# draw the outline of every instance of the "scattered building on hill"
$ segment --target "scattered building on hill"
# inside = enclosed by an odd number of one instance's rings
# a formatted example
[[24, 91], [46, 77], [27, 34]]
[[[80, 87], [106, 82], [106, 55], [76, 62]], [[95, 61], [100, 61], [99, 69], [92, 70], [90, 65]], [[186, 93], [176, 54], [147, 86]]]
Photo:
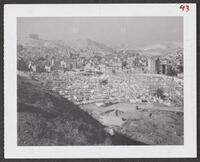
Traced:
[[149, 59], [148, 57], [148, 72], [154, 74], [158, 74], [159, 72], [159, 62], [160, 64], [159, 58], [154, 57], [150, 57]]
[[61, 60], [60, 64], [61, 68], [66, 68], [67, 66], [66, 67], [66, 62], [63, 60]]
[[168, 61], [167, 60], [163, 60], [160, 64], [160, 73], [166, 75], [167, 75], [170, 68], [170, 65], [168, 65]]

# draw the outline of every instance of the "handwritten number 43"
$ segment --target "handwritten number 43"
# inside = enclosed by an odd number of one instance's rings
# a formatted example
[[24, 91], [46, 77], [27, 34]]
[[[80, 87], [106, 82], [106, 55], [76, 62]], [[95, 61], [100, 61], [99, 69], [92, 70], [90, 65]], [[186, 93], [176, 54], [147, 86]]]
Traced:
[[188, 12], [190, 9], [189, 5], [180, 5], [180, 7], [179, 8], [183, 11]]

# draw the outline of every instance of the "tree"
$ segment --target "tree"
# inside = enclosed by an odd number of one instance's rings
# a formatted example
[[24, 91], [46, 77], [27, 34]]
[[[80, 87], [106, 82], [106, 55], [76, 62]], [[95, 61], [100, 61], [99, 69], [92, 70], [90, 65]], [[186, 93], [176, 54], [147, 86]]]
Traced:
[[23, 58], [18, 58], [17, 61], [17, 69], [21, 71], [28, 71], [29, 69], [28, 70], [28, 65], [27, 64]]

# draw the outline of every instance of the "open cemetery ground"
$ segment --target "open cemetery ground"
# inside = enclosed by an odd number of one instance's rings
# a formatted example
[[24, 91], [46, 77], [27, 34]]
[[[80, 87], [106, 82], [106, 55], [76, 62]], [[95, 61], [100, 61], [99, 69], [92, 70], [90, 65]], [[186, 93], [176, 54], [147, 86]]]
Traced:
[[[77, 105], [78, 109], [82, 110], [91, 116], [93, 119], [98, 121], [104, 128], [105, 132], [111, 136], [121, 135], [131, 140], [137, 141], [146, 144], [159, 144], [163, 145], [168, 144], [183, 144], [183, 79], [164, 75], [132, 73], [124, 72], [118, 72], [106, 74], [98, 74], [81, 71], [65, 71], [60, 70], [50, 73], [18, 72], [18, 75], [27, 77], [39, 83], [45, 90], [53, 92], [76, 105]], [[114, 144], [108, 142], [107, 144]], [[99, 144], [105, 144], [103, 142]]]

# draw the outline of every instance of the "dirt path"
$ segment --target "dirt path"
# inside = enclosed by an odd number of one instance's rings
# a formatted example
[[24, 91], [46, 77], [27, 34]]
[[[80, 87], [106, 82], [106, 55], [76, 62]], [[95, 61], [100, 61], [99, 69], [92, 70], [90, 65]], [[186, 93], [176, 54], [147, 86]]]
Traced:
[[183, 107], [181, 107], [167, 106], [148, 104], [142, 104], [126, 103], [118, 103], [120, 104], [116, 104], [106, 107], [106, 109], [113, 109], [113, 108], [126, 111], [126, 110], [129, 111], [133, 109], [134, 107], [135, 109], [137, 105], [139, 109], [155, 110], [167, 111], [176, 112], [183, 112]]
[[124, 103], [119, 103], [110, 106], [104, 107], [99, 107], [94, 104], [85, 105], [81, 107], [96, 119], [102, 124], [107, 127], [114, 130], [119, 133], [127, 136], [136, 141], [139, 141], [143, 143], [150, 144], [183, 144], [183, 107], [168, 107], [148, 105]]

